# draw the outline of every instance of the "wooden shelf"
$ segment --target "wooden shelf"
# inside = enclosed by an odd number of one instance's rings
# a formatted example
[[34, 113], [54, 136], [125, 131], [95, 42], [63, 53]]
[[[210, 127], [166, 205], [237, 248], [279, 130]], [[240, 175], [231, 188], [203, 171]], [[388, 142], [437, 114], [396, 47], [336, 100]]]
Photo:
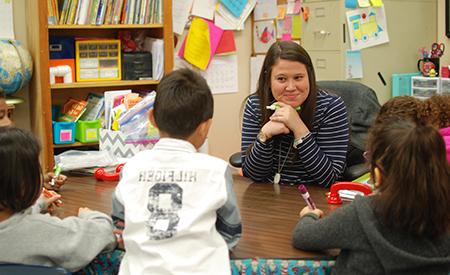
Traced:
[[72, 144], [54, 144], [53, 147], [56, 148], [62, 148], [79, 147], [96, 146], [100, 145], [99, 144], [98, 142], [86, 143], [76, 142]]
[[104, 87], [108, 87], [131, 86], [155, 85], [159, 84], [159, 80], [120, 80], [116, 81], [106, 81], [84, 82], [77, 82], [65, 84], [55, 84], [51, 85], [51, 89], [72, 89], [85, 88]]
[[48, 25], [48, 30], [55, 29], [64, 29], [62, 30], [71, 29], [139, 29], [160, 28], [164, 28], [163, 24], [116, 24], [114, 25]]

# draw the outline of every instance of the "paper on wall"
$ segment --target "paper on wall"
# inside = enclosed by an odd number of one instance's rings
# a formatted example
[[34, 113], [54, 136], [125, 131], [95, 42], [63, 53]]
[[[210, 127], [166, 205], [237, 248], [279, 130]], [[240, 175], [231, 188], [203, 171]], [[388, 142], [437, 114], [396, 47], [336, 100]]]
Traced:
[[248, 92], [252, 93], [256, 92], [257, 86], [258, 81], [265, 57], [265, 55], [257, 55], [255, 56], [250, 58], [250, 78], [251, 76], [250, 91]]
[[346, 12], [347, 25], [349, 29], [349, 33], [352, 50], [358, 50], [389, 42], [385, 12], [384, 7], [378, 8], [372, 7], [368, 8], [352, 10]]
[[192, 21], [189, 32], [180, 49], [179, 56], [183, 58], [195, 66], [205, 71], [214, 56], [214, 55], [223, 33], [222, 29], [214, 25], [211, 21], [206, 21], [196, 16]]
[[200, 17], [205, 18], [211, 20], [214, 18], [215, 7], [217, 3], [217, 0], [194, 0], [192, 8], [191, 15]]
[[193, 1], [194, 0], [172, 0], [172, 12], [173, 28], [173, 32], [181, 35], [182, 34], [186, 24], [188, 20], [189, 14]]
[[6, 39], [10, 39], [14, 40], [15, 39], [14, 28], [13, 19], [13, 15], [12, 0], [0, 0], [0, 38]]
[[[254, 8], [256, 4], [256, 0], [249, 0], [244, 9], [240, 17], [238, 18], [236, 17], [222, 5], [218, 5], [217, 8], [215, 16], [215, 24], [223, 29], [242, 30], [243, 30], [244, 26], [244, 24], [246, 20]], [[226, 28], [222, 28], [223, 24], [228, 26]], [[219, 16], [219, 19], [216, 18]]]
[[278, 13], [277, 1], [275, 0], [258, 0], [256, 3], [254, 10], [254, 19], [255, 21], [262, 20], [274, 19], [277, 17]]
[[266, 53], [269, 48], [276, 40], [276, 30], [274, 20], [267, 20], [263, 21], [255, 21], [253, 29], [253, 45], [255, 53]]
[[215, 56], [211, 63], [206, 71], [202, 71], [196, 68], [178, 56], [175, 56], [174, 61], [174, 69], [187, 68], [191, 69], [197, 72], [205, 78], [213, 94], [229, 93], [233, 93], [238, 91], [238, 76], [237, 59], [237, 55], [233, 54], [234, 55], [219, 56]]
[[355, 51], [349, 51], [349, 49], [346, 53], [346, 79], [350, 79], [361, 78], [363, 77], [363, 71], [362, 66], [361, 53], [359, 50]]

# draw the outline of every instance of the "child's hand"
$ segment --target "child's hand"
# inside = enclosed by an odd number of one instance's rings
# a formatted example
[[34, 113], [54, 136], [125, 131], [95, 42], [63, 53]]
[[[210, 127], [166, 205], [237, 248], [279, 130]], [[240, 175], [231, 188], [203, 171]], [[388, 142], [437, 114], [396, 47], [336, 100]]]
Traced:
[[[50, 190], [59, 190], [62, 185], [64, 185], [68, 177], [62, 174], [55, 178], [55, 176], [53, 172], [50, 172], [45, 175], [44, 176], [44, 187]], [[52, 184], [52, 179], [54, 184], [53, 186]]]
[[90, 208], [84, 207], [80, 207], [78, 211], [78, 216], [82, 215], [81, 214], [92, 210], [88, 209]]
[[45, 188], [41, 194], [40, 199], [45, 202], [44, 209], [46, 209], [51, 215], [55, 209], [55, 207], [60, 206], [62, 203], [60, 199], [61, 199], [61, 195], [53, 191], [45, 190]]
[[310, 213], [312, 213], [316, 215], [320, 218], [323, 216], [323, 211], [319, 209], [315, 208], [317, 209], [312, 210], [307, 206], [306, 206], [301, 210], [300, 214], [299, 212], [300, 218], [301, 218], [307, 214]]

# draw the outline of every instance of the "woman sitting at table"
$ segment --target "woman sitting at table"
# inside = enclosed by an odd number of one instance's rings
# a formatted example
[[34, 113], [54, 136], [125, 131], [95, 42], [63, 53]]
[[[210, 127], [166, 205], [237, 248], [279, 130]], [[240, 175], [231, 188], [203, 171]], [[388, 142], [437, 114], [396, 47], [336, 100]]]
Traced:
[[349, 133], [349, 128], [346, 109], [342, 99], [317, 88], [312, 62], [307, 52], [298, 44], [288, 41], [280, 41], [273, 44], [267, 52], [259, 78], [257, 91], [248, 97], [244, 110], [241, 146], [243, 175], [257, 182], [271, 182], [275, 184], [314, 184], [326, 187], [335, 182], [344, 171]]

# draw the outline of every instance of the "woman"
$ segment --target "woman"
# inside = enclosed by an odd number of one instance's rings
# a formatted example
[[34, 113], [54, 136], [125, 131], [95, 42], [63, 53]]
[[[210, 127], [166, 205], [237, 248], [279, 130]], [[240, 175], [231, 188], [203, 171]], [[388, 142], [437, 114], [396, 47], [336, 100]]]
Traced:
[[[258, 88], [256, 92], [248, 97], [244, 111], [241, 144], [243, 174], [256, 182], [272, 182], [276, 185], [306, 183], [327, 187], [338, 179], [344, 170], [349, 134], [349, 128], [346, 109], [343, 100], [338, 96], [329, 94], [316, 87], [314, 68], [307, 52], [298, 44], [288, 41], [282, 41], [273, 43], [266, 55], [258, 82]], [[267, 109], [267, 106], [274, 106], [274, 110]]]

